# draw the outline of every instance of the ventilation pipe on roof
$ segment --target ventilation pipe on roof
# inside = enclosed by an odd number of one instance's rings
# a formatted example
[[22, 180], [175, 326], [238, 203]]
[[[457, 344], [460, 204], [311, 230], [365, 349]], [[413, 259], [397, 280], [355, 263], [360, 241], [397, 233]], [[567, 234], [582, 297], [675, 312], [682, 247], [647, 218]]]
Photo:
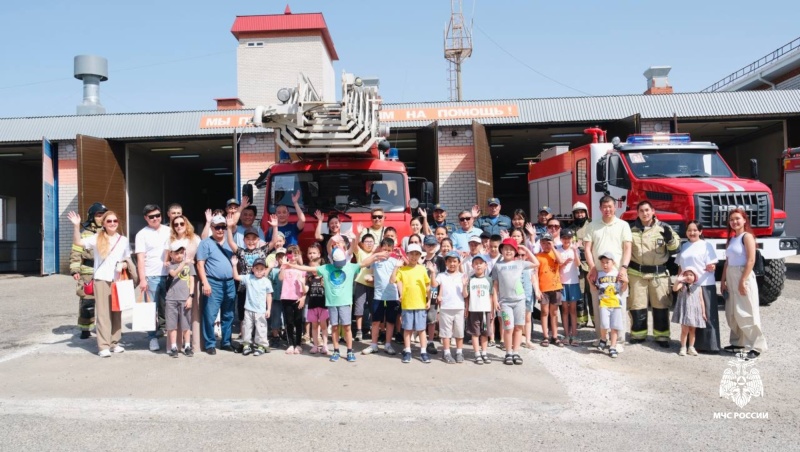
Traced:
[[107, 59], [99, 56], [85, 55], [74, 56], [74, 77], [83, 81], [83, 102], [77, 106], [77, 115], [89, 115], [102, 114], [106, 113], [106, 109], [100, 104], [99, 89], [100, 82], [108, 80], [108, 66]]

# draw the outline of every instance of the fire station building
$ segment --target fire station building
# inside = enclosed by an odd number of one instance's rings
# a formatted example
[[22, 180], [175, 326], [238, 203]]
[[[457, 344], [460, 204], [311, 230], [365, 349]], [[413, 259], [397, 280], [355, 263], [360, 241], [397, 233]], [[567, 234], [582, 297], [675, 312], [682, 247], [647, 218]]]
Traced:
[[[104, 58], [76, 57], [75, 76], [83, 81], [85, 97], [75, 116], [0, 118], [0, 272], [49, 273], [67, 272], [72, 230], [66, 213], [73, 210], [84, 216], [89, 205], [99, 200], [119, 215], [124, 233], [131, 236], [145, 225], [140, 209], [147, 203], [181, 203], [185, 214], [200, 228], [206, 207], [222, 207], [226, 199], [239, 196], [242, 185], [258, 178], [278, 158], [274, 132], [246, 125], [256, 106], [277, 103], [276, 91], [283, 87], [294, 87], [300, 71], [309, 77], [324, 100], [334, 100], [338, 95], [332, 63], [339, 58], [322, 14], [292, 14], [288, 9], [284, 15], [237, 16], [231, 30], [237, 41], [237, 97], [216, 99], [216, 108], [203, 111], [107, 113], [99, 102], [99, 84], [109, 76]], [[406, 165], [410, 176], [435, 182], [438, 201], [447, 205], [453, 218], [456, 211], [498, 196], [505, 212], [529, 207], [527, 176], [528, 166], [544, 149], [560, 146], [578, 147], [592, 140], [582, 130], [596, 125], [623, 139], [630, 133], [675, 132], [691, 133], [693, 141], [714, 141], [735, 173], [748, 178], [751, 158], [758, 160], [761, 180], [772, 188], [777, 208], [784, 208], [789, 215], [788, 235], [800, 235], [800, 201], [786, 195], [786, 180], [781, 153], [788, 147], [800, 147], [800, 88], [800, 55], [800, 45], [793, 45], [769, 61], [723, 79], [704, 93], [674, 93], [668, 81], [669, 68], [655, 67], [645, 71], [645, 94], [567, 98], [503, 99], [458, 102], [384, 103], [380, 119], [392, 128], [389, 139]], [[264, 193], [256, 189], [254, 204], [263, 216]], [[412, 196], [418, 196], [415, 185], [410, 186]]]

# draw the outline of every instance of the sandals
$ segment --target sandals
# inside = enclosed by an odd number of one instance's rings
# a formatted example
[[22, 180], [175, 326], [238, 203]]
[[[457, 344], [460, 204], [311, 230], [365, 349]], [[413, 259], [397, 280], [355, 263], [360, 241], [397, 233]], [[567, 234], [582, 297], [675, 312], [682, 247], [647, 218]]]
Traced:
[[514, 364], [514, 360], [511, 354], [506, 354], [503, 362], [507, 365], [512, 365]]
[[580, 342], [576, 336], [574, 336], [571, 338], [570, 345], [574, 347], [578, 347], [581, 345]]
[[548, 339], [544, 339], [540, 342], [540, 346], [543, 347], [547, 347], [551, 344], [550, 343]]
[[601, 352], [605, 352], [605, 347], [606, 349], [607, 342], [603, 340], [604, 341], [599, 341], [598, 345], [597, 346], [597, 350]]
[[512, 356], [512, 360], [514, 365], [521, 365], [523, 364], [523, 360], [519, 354], [513, 354]]
[[562, 341], [556, 337], [555, 336], [552, 340], [554, 344], [555, 345], [559, 347], [564, 347], [564, 345]]
[[319, 348], [317, 346], [313, 346], [310, 350], [309, 354], [317, 354], [319, 352]]

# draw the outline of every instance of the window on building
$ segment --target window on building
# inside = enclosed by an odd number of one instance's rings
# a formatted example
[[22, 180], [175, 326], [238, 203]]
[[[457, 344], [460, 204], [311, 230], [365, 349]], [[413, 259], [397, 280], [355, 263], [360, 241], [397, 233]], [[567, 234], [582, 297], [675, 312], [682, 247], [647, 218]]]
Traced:
[[588, 191], [587, 159], [580, 159], [576, 164], [576, 175], [577, 195], [585, 195]]
[[247, 47], [263, 47], [264, 43], [259, 41], [257, 42], [249, 42], [247, 43]]

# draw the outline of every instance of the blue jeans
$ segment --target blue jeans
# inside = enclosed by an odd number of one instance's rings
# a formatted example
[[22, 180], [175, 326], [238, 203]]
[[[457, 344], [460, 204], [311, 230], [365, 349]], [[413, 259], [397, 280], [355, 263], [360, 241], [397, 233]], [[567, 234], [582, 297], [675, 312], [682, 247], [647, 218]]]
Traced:
[[[147, 284], [147, 288], [148, 302], [157, 302], [157, 310], [158, 316], [157, 329], [161, 326], [165, 318], [164, 313], [167, 276], [146, 276]], [[149, 338], [153, 338], [157, 337], [157, 331], [151, 331], [147, 333]]]
[[234, 281], [233, 279], [226, 280], [214, 279], [209, 276], [208, 281], [211, 291], [211, 295], [207, 297], [204, 296], [205, 302], [202, 321], [202, 331], [205, 348], [216, 348], [216, 340], [214, 332], [214, 324], [216, 319], [217, 313], [220, 313], [222, 335], [221, 346], [231, 345], [232, 326], [235, 315], [236, 301], [236, 295]]

